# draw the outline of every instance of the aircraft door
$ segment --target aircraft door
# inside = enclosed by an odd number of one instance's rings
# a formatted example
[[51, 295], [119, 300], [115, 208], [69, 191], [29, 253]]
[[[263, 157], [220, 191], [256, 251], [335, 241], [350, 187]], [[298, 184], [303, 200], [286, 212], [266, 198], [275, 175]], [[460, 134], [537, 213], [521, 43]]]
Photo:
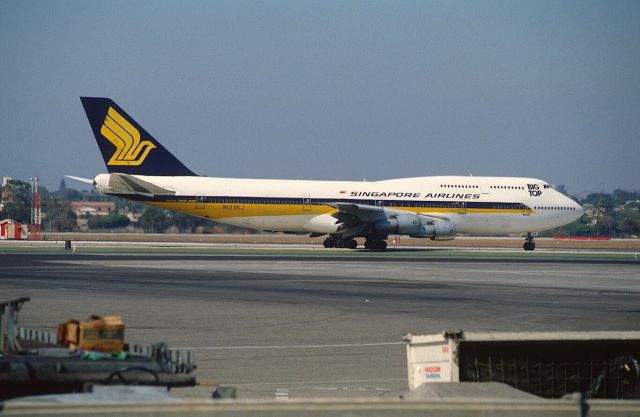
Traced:
[[307, 195], [303, 197], [303, 211], [311, 211], [311, 198]]
[[195, 208], [198, 209], [205, 209], [206, 205], [206, 197], [203, 195], [197, 195], [196, 197], [196, 201]]
[[467, 212], [466, 202], [460, 202], [456, 203], [457, 206], [457, 210], [458, 214], [466, 214]]
[[480, 189], [482, 194], [489, 194], [490, 190], [490, 188], [487, 182], [488, 181], [482, 181], [480, 184]]

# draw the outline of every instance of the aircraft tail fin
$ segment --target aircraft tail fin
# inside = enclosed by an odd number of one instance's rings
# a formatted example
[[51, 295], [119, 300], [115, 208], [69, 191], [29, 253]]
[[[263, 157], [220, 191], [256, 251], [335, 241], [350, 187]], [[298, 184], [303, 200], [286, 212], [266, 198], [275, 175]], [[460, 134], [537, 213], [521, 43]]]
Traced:
[[81, 97], [81, 101], [89, 121], [96, 140], [101, 152], [109, 173], [122, 173], [136, 175], [165, 176], [197, 176], [166, 149], [141, 126], [113, 101], [108, 98]]

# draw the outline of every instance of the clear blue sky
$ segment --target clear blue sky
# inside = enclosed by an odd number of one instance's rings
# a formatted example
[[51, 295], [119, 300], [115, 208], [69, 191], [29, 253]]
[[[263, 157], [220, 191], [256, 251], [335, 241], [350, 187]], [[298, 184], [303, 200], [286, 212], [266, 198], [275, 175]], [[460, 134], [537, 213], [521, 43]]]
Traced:
[[63, 174], [91, 177], [106, 171], [78, 98], [82, 95], [111, 97], [195, 172], [212, 176], [275, 178], [369, 180], [442, 174], [528, 176], [566, 184], [570, 192], [640, 188], [640, 1], [299, 1], [6, 1], [0, 3], [0, 174], [26, 180], [37, 173], [46, 187], [56, 189]]

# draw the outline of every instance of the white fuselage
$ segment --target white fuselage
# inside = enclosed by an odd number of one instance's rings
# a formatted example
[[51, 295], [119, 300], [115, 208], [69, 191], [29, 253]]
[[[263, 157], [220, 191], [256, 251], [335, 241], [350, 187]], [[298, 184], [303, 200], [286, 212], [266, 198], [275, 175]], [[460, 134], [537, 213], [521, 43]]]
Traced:
[[542, 231], [562, 226], [579, 218], [583, 213], [582, 207], [571, 199], [553, 189], [547, 182], [533, 178], [440, 176], [408, 178], [366, 182], [215, 178], [184, 176], [179, 177], [134, 175], [134, 177], [174, 193], [169, 197], [149, 197], [121, 195], [109, 187], [109, 174], [99, 174], [95, 180], [96, 190], [102, 193], [118, 195], [178, 211], [235, 225], [264, 230], [308, 233], [325, 233], [318, 219], [337, 210], [322, 202], [342, 202], [385, 207], [432, 216], [443, 217], [455, 223], [457, 232], [463, 234], [505, 234]]

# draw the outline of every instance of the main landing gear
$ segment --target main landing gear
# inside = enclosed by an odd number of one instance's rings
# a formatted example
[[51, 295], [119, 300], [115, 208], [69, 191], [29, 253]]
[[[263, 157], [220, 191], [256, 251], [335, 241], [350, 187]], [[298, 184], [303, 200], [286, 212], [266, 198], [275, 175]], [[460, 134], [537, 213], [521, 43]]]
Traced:
[[[323, 246], [326, 248], [344, 248], [355, 249], [358, 247], [358, 243], [355, 239], [349, 238], [344, 239], [340, 238], [333, 237], [329, 237], [323, 241]], [[386, 241], [382, 240], [371, 240], [367, 239], [364, 244], [364, 248], [370, 250], [384, 250], [388, 247]]]
[[527, 251], [532, 251], [534, 250], [536, 245], [535, 244], [534, 239], [531, 233], [529, 232], [528, 232], [526, 237], [525, 242], [523, 245], [524, 250]]
[[324, 248], [343, 248], [356, 249], [359, 243], [354, 239], [346, 238], [348, 239], [340, 239], [332, 237], [328, 237], [323, 243]]
[[366, 240], [364, 245], [365, 249], [374, 250], [385, 250], [387, 246], [387, 245], [386, 241], [382, 240]]

